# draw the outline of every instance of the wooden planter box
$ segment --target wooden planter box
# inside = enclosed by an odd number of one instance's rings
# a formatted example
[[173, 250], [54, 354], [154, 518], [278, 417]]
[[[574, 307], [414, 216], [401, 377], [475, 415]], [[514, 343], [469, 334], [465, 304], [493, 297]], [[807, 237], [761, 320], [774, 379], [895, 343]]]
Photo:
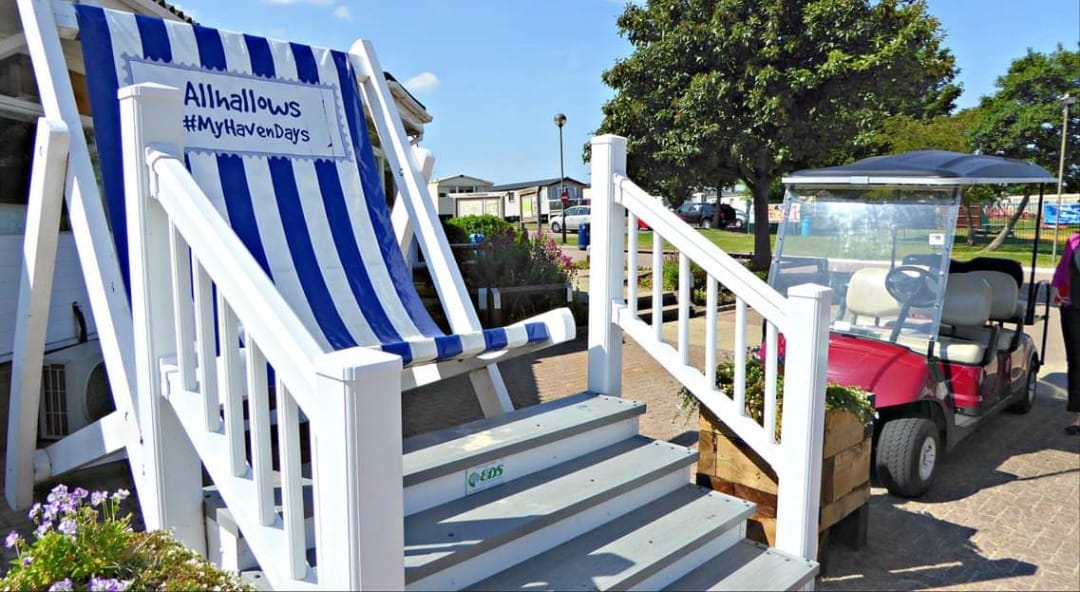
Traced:
[[[870, 464], [872, 441], [872, 425], [865, 425], [849, 412], [831, 410], [826, 413], [824, 438], [819, 532], [822, 536], [821, 548], [825, 546], [830, 527], [837, 526], [836, 538], [842, 538], [847, 545], [858, 548], [865, 544], [868, 512], [866, 504], [870, 496]], [[747, 537], [774, 547], [775, 535], [778, 479], [772, 468], [734, 433], [703, 407], [700, 411], [698, 484], [757, 504], [757, 511], [747, 523]]]

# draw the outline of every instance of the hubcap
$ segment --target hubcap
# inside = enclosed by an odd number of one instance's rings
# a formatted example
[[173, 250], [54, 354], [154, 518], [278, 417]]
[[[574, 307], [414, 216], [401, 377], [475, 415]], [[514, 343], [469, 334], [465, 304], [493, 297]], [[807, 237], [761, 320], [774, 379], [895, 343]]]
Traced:
[[924, 481], [928, 480], [932, 475], [936, 461], [936, 443], [933, 437], [928, 436], [924, 441], [920, 449], [919, 466], [919, 476]]

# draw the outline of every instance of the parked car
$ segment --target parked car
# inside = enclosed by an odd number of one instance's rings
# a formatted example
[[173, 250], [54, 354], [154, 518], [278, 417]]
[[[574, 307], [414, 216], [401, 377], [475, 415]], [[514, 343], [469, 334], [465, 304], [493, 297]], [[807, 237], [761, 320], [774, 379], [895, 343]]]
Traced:
[[552, 216], [550, 225], [551, 231], [557, 233], [561, 232], [564, 226], [568, 232], [577, 232], [580, 224], [589, 222], [591, 206], [574, 206], [567, 208], [564, 212]]
[[[712, 228], [717, 205], [716, 203], [684, 202], [675, 212], [680, 218], [690, 224], [699, 226], [703, 228]], [[736, 222], [737, 214], [733, 207], [727, 204], [720, 204], [721, 217], [719, 227], [724, 228]]]

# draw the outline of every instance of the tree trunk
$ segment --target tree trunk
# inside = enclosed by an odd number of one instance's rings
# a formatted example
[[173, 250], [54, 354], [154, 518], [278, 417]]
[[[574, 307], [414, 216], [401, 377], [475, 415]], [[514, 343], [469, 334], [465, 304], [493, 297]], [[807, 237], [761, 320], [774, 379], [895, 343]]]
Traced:
[[755, 227], [754, 240], [754, 251], [752, 259], [752, 267], [754, 271], [768, 270], [771, 260], [771, 238], [768, 212], [769, 206], [768, 200], [771, 183], [771, 178], [757, 178], [752, 185]]
[[976, 246], [976, 239], [974, 231], [974, 226], [971, 214], [970, 204], [964, 201], [962, 207], [964, 208], [966, 224], [967, 238], [967, 244], [970, 246]]
[[1015, 212], [1009, 218], [1005, 226], [1002, 230], [984, 250], [993, 251], [1000, 247], [1004, 242], [1006, 238], [1012, 231], [1015, 225], [1025, 210], [1030, 198], [1030, 189], [1025, 189], [1023, 197]]

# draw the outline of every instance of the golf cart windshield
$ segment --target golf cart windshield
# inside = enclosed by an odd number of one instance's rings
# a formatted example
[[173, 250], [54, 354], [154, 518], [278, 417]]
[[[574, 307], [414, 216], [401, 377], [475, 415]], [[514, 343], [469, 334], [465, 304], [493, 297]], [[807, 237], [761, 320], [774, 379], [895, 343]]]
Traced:
[[809, 282], [833, 287], [832, 330], [886, 341], [907, 342], [928, 340], [937, 335], [959, 202], [955, 187], [913, 186], [790, 185], [786, 194], [769, 283], [784, 295], [789, 287]]

